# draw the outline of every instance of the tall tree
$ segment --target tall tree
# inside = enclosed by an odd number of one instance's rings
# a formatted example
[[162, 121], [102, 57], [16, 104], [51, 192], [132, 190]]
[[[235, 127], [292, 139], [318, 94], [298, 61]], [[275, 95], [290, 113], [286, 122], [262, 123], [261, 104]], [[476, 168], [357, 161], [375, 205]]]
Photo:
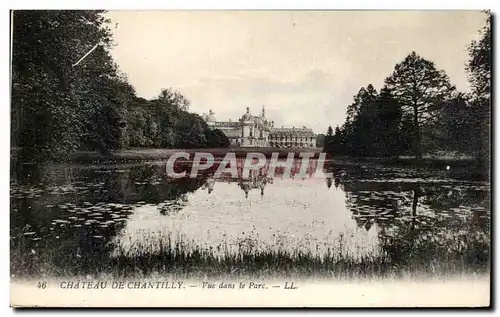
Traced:
[[491, 62], [492, 58], [491, 47], [491, 14], [487, 12], [487, 19], [486, 24], [481, 31], [482, 35], [479, 41], [474, 40], [468, 47], [469, 55], [470, 58], [466, 66], [466, 68], [469, 74], [469, 80], [471, 84], [473, 93], [474, 93], [475, 97], [489, 100], [491, 91]]
[[[14, 11], [12, 28], [13, 36], [12, 75], [12, 99], [13, 145], [22, 147], [31, 159], [62, 159], [81, 147], [91, 133], [100, 138], [105, 136], [109, 130], [98, 128], [101, 124], [91, 127], [87, 125], [95, 117], [102, 117], [111, 124], [119, 119], [120, 115], [107, 106], [109, 94], [105, 93], [117, 77], [116, 68], [107, 50], [112, 43], [111, 32], [107, 26], [108, 22], [101, 11]], [[95, 46], [94, 50], [76, 65], [76, 63]]]
[[321, 133], [316, 136], [316, 140], [315, 144], [317, 148], [324, 148], [325, 144], [325, 141], [326, 135]]
[[170, 88], [164, 88], [161, 92], [158, 97], [158, 100], [164, 104], [175, 108], [179, 110], [188, 111], [190, 103], [190, 101], [184, 97], [181, 93]]
[[432, 117], [435, 110], [442, 106], [455, 87], [450, 84], [448, 76], [441, 70], [436, 69], [435, 65], [432, 61], [426, 60], [413, 51], [401, 62], [396, 65], [392, 75], [385, 80], [387, 88], [390, 89], [392, 95], [407, 113], [411, 115], [413, 125], [414, 143], [413, 148], [415, 157], [418, 159], [422, 158], [423, 151], [422, 146], [422, 128]]
[[490, 126], [491, 104], [491, 62], [492, 58], [491, 45], [491, 14], [487, 13], [487, 19], [486, 24], [482, 30], [482, 34], [479, 41], [473, 41], [468, 48], [470, 58], [466, 66], [469, 76], [469, 80], [472, 88], [471, 101], [473, 122], [473, 132], [477, 137], [475, 144], [474, 150], [476, 158], [484, 164], [488, 164], [490, 154], [489, 150], [490, 146], [490, 138], [491, 130]]
[[371, 141], [374, 123], [377, 119], [374, 112], [374, 105], [378, 94], [374, 87], [371, 84], [366, 87], [362, 87], [354, 97], [353, 103], [347, 107], [347, 114], [346, 121], [343, 127], [346, 140], [344, 141], [345, 149], [345, 154], [356, 156], [367, 156]]
[[439, 112], [438, 119], [434, 125], [436, 133], [435, 136], [437, 146], [442, 149], [455, 153], [468, 154], [473, 154], [473, 150], [475, 146], [477, 135], [474, 131], [474, 110], [471, 106], [469, 101], [464, 93], [458, 93], [453, 96]]
[[345, 150], [344, 135], [343, 130], [340, 129], [339, 126], [336, 126], [335, 130], [330, 146], [330, 153], [332, 153], [335, 155], [344, 155], [346, 154]]
[[374, 134], [378, 132], [377, 128], [380, 124], [377, 114], [376, 102], [378, 99], [378, 92], [370, 83], [366, 88], [362, 88], [355, 98], [359, 104], [359, 110], [354, 125], [354, 136], [353, 140], [354, 150], [352, 154], [359, 156], [369, 156], [373, 155], [372, 151], [373, 139]]
[[401, 107], [397, 101], [392, 97], [391, 92], [386, 86], [381, 91], [376, 100], [374, 106], [374, 114], [376, 118], [371, 130], [372, 137], [371, 148], [371, 152], [373, 156], [380, 156], [384, 157], [389, 156], [395, 156], [401, 153], [402, 149], [402, 137], [401, 128], [402, 112]]
[[76, 150], [98, 150], [104, 154], [121, 147], [158, 147], [169, 148], [187, 146], [191, 147], [226, 146], [228, 141], [220, 132], [211, 133], [200, 116], [188, 112], [189, 102], [182, 94], [171, 89], [163, 89], [157, 98], [149, 100], [137, 97], [133, 88], [119, 71], [109, 52], [112, 42], [111, 29], [103, 11], [15, 11], [13, 16], [12, 93], [11, 115], [12, 119], [12, 147], [21, 147], [29, 160], [65, 160]]
[[324, 142], [323, 147], [325, 152], [327, 152], [331, 153], [333, 149], [332, 150], [333, 142], [333, 130], [331, 126], [329, 126], [327, 130], [326, 136], [324, 138]]
[[230, 142], [226, 135], [220, 130], [219, 129], [211, 130], [207, 129], [206, 133], [205, 133], [207, 141], [207, 147], [212, 148], [226, 148], [230, 147]]
[[330, 125], [327, 130], [327, 136], [333, 136], [333, 130], [331, 126], [332, 125]]

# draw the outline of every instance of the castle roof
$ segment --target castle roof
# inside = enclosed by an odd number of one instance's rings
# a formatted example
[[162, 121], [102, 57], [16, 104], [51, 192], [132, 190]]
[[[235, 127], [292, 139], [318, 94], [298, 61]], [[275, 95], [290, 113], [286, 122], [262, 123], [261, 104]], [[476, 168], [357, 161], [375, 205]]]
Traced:
[[255, 116], [248, 113], [245, 113], [241, 118], [243, 119], [241, 120], [248, 121], [254, 121], [261, 118], [260, 116]]
[[239, 138], [241, 135], [241, 130], [239, 129], [226, 129], [222, 131], [226, 136], [228, 138]]
[[304, 137], [314, 137], [315, 135], [312, 129], [307, 128], [303, 127], [305, 128], [275, 128], [271, 129], [270, 134], [271, 135], [280, 137], [283, 136]]

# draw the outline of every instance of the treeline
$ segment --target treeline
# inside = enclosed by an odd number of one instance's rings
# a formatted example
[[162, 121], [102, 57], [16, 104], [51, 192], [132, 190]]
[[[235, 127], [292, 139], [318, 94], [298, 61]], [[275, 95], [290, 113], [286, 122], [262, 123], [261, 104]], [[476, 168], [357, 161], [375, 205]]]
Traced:
[[76, 151], [83, 150], [99, 151], [105, 154], [120, 148], [141, 147], [173, 148], [178, 147], [227, 147], [230, 143], [221, 131], [210, 131], [200, 116], [188, 112], [189, 101], [177, 92], [165, 88], [154, 100], [146, 100], [137, 96], [134, 89], [120, 72], [109, 53], [113, 43], [109, 20], [105, 18], [104, 11], [14, 11], [12, 21], [12, 83], [11, 106], [11, 146], [20, 149], [28, 160], [66, 160]]
[[133, 147], [162, 148], [214, 148], [229, 147], [230, 142], [221, 130], [210, 130], [205, 122], [199, 115], [188, 112], [189, 101], [180, 94], [169, 89], [164, 89], [158, 98], [151, 100], [147, 100], [133, 96], [130, 103], [126, 109], [127, 113], [122, 137], [120, 147], [124, 148]]
[[481, 40], [470, 43], [468, 50], [470, 58], [466, 66], [471, 86], [471, 93], [466, 94], [457, 91], [444, 71], [438, 69], [434, 63], [412, 52], [402, 61], [396, 65], [391, 75], [385, 79], [384, 86], [378, 91], [371, 85], [361, 88], [354, 98], [353, 103], [348, 106], [345, 123], [335, 128], [329, 127], [324, 142], [325, 151], [335, 156], [376, 157], [392, 157], [404, 155], [412, 155], [418, 159], [427, 154], [447, 154], [471, 156], [483, 161], [489, 159], [490, 130], [491, 34], [491, 18], [488, 14], [486, 26], [483, 28]]

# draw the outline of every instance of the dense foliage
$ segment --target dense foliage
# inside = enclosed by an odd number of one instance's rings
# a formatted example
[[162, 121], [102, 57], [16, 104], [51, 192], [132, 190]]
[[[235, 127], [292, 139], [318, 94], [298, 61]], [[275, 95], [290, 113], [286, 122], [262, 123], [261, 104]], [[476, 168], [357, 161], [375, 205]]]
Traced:
[[412, 52], [401, 62], [395, 65], [393, 73], [385, 79], [385, 83], [379, 93], [372, 85], [361, 88], [355, 96], [352, 104], [347, 107], [347, 116], [344, 124], [334, 130], [329, 126], [324, 143], [325, 150], [333, 155], [368, 157], [391, 157], [403, 155], [412, 155], [419, 159], [425, 154], [447, 154], [472, 156], [484, 163], [489, 160], [491, 62], [491, 19], [488, 15], [486, 26], [481, 32], [481, 40], [472, 42], [468, 48], [470, 59], [466, 66], [471, 86], [471, 93], [467, 94], [456, 91], [444, 71], [438, 69], [434, 63]]
[[219, 131], [210, 131], [200, 116], [188, 112], [189, 102], [181, 94], [165, 88], [155, 100], [146, 100], [137, 96], [133, 88], [119, 71], [108, 51], [113, 44], [109, 22], [104, 16], [102, 11], [15, 11], [13, 16], [12, 77], [11, 119], [12, 123], [11, 145], [22, 150], [29, 160], [64, 160], [77, 150], [97, 150], [105, 154], [117, 149], [131, 147], [153, 147], [162, 148], [185, 147], [216, 147], [228, 145], [228, 139]]

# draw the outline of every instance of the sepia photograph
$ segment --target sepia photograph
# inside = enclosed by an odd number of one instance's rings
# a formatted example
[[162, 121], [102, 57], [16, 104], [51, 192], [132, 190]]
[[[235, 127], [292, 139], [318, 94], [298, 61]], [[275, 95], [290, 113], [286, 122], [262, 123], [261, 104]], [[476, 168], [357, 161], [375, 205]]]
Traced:
[[418, 11], [346, 10], [11, 10], [10, 15], [10, 307], [484, 307], [491, 306], [491, 117], [492, 13], [487, 10], [422, 10]]

